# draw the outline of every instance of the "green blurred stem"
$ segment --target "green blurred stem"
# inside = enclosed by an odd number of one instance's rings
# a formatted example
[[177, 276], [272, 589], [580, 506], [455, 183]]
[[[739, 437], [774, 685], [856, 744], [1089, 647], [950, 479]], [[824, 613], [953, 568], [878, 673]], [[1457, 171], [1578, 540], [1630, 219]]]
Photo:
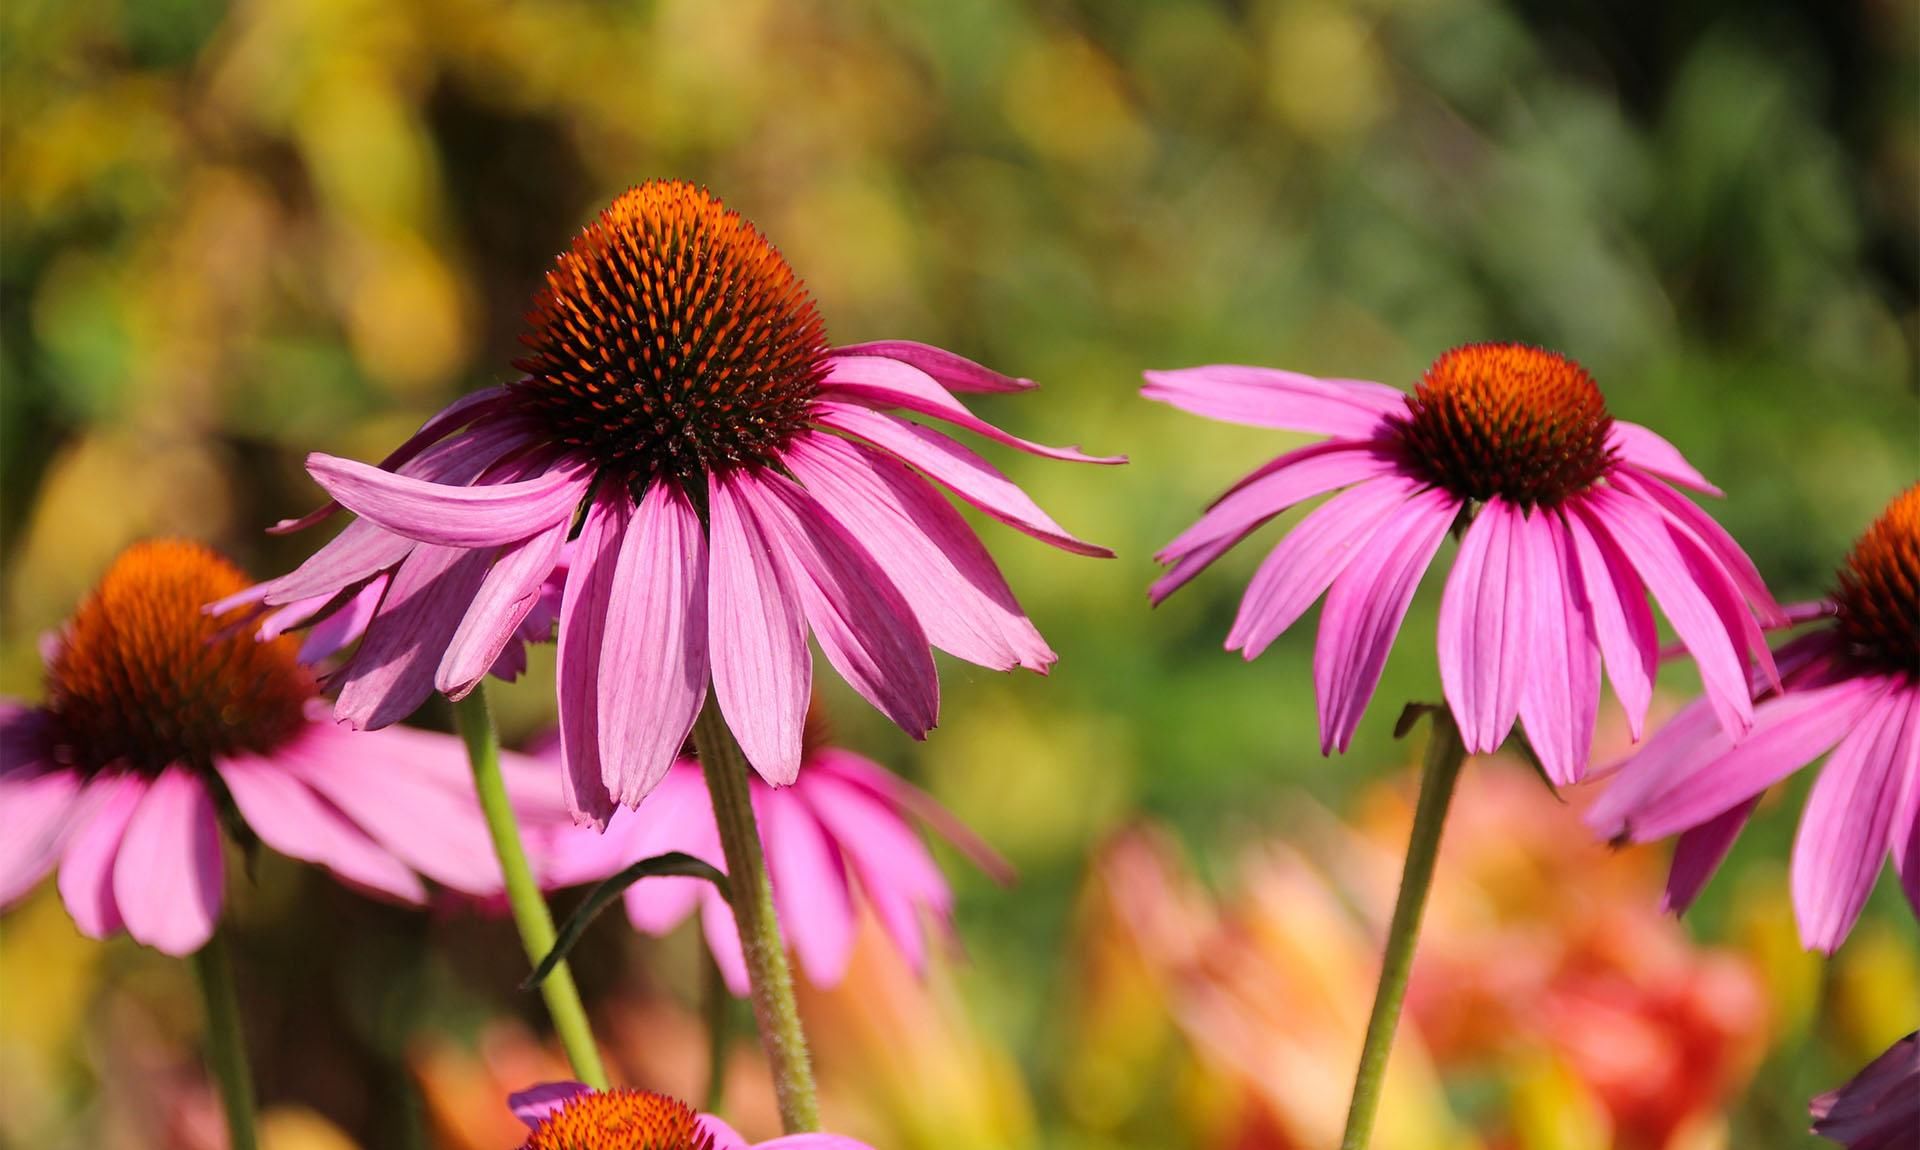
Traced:
[[705, 953], [703, 991], [709, 1043], [708, 1052], [708, 1075], [706, 1095], [702, 1111], [709, 1114], [719, 1114], [725, 1102], [725, 1078], [732, 996], [721, 971], [710, 953]]
[[246, 1054], [231, 960], [223, 932], [218, 927], [208, 942], [190, 959], [201, 989], [205, 1012], [207, 1058], [219, 1088], [226, 1117], [231, 1150], [256, 1150], [258, 1142], [255, 1126], [253, 1087]]
[[749, 766], [710, 693], [692, 732], [714, 810], [729, 875], [732, 908], [749, 977], [753, 1010], [773, 1074], [776, 1098], [786, 1134], [819, 1130], [816, 1090], [799, 1016], [791, 971], [781, 937], [749, 788]]
[[[509, 906], [530, 962], [539, 963], [553, 948], [557, 937], [553, 919], [529, 865], [501, 770], [499, 739], [483, 684], [454, 704], [456, 723], [467, 748], [483, 813], [502, 869]], [[596, 1089], [607, 1089], [608, 1080], [569, 966], [563, 960], [539, 986], [560, 1040], [578, 1080]]]
[[1370, 1143], [1395, 1032], [1406, 993], [1421, 920], [1430, 889], [1446, 815], [1466, 753], [1457, 728], [1446, 708], [1431, 709], [1432, 735], [1426, 752], [1422, 781], [1400, 887], [1390, 925], [1375, 998], [1362, 1051], [1342, 1143], [1342, 1150], [1364, 1150]]

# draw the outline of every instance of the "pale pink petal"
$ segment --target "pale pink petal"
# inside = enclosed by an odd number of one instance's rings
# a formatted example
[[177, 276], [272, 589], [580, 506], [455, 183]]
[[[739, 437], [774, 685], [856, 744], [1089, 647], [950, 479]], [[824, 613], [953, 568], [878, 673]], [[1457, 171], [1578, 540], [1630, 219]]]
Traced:
[[942, 420], [1030, 454], [1064, 461], [1103, 464], [1125, 463], [1125, 457], [1092, 457], [1072, 447], [1054, 448], [1017, 437], [977, 417], [926, 372], [896, 359], [840, 355], [830, 359], [822, 384], [823, 394], [879, 406], [896, 407]]
[[299, 658], [303, 663], [316, 664], [331, 656], [363, 636], [384, 597], [390, 578], [384, 575], [373, 578], [358, 592], [350, 596], [344, 604], [313, 625], [302, 642]]
[[1243, 480], [1216, 502], [1197, 521], [1158, 552], [1155, 560], [1167, 563], [1219, 541], [1235, 542], [1283, 511], [1303, 501], [1360, 482], [1394, 473], [1399, 468], [1392, 456], [1374, 444], [1334, 441], [1314, 444], [1284, 455], [1262, 467], [1259, 474]]
[[432, 695], [437, 668], [468, 607], [485, 578], [491, 557], [490, 552], [424, 545], [415, 549], [394, 575], [372, 623], [341, 675], [335, 715], [362, 729], [379, 729], [407, 717]]
[[602, 780], [617, 802], [636, 807], [667, 774], [689, 733], [708, 692], [707, 543], [698, 514], [676, 484], [658, 480], [649, 487], [620, 547], [597, 679]]
[[806, 801], [825, 829], [851, 861], [861, 892], [903, 957], [916, 972], [924, 969], [927, 951], [919, 913], [923, 907], [945, 921], [951, 910], [951, 892], [925, 845], [894, 809], [864, 788], [847, 784], [836, 776], [824, 774], [807, 787]]
[[571, 527], [571, 519], [561, 519], [544, 531], [523, 542], [504, 548], [486, 573], [449, 642], [435, 673], [434, 686], [451, 699], [463, 699], [493, 668], [539, 600]]
[[1406, 412], [1406, 394], [1380, 384], [1357, 380], [1323, 379], [1292, 372], [1239, 365], [1214, 365], [1175, 370], [1144, 372], [1147, 383], [1141, 395], [1204, 417], [1234, 423], [1353, 439], [1373, 438], [1384, 418]]
[[814, 409], [818, 423], [864, 439], [934, 479], [993, 518], [1063, 550], [1096, 557], [1113, 557], [1110, 550], [1076, 539], [1047, 515], [1025, 492], [975, 452], [937, 432], [887, 414], [852, 405], [820, 400]]
[[808, 760], [808, 772], [834, 778], [867, 791], [888, 807], [917, 819], [938, 834], [992, 880], [1004, 886], [1013, 884], [1017, 877], [1016, 869], [966, 824], [931, 796], [870, 760], [839, 748], [825, 747], [815, 752]]
[[744, 471], [738, 476], [740, 497], [750, 503], [755, 520], [780, 547], [811, 628], [827, 658], [853, 688], [912, 737], [922, 738], [938, 719], [938, 680], [927, 638], [909, 604], [862, 545], [801, 487], [774, 472], [754, 475]]
[[1387, 658], [1420, 581], [1456, 516], [1456, 499], [1434, 487], [1418, 493], [1393, 510], [1344, 571], [1333, 581], [1323, 610], [1314, 655], [1314, 671], [1323, 755], [1336, 748], [1344, 753], [1378, 683]]
[[94, 805], [92, 817], [74, 828], [60, 859], [57, 888], [79, 931], [90, 938], [104, 939], [123, 927], [123, 917], [113, 889], [114, 864], [128, 824], [149, 787], [145, 778], [128, 773], [99, 776], [88, 784], [87, 797]]
[[1657, 633], [1641, 580], [1608, 534], [1588, 528], [1585, 518], [1568, 507], [1563, 523], [1574, 548], [1576, 561], [1597, 640], [1608, 675], [1627, 718], [1630, 734], [1635, 741], [1642, 737], [1659, 658]]
[[1529, 671], [1536, 586], [1532, 539], [1524, 512], [1498, 497], [1485, 502], [1463, 538], [1443, 594], [1438, 623], [1438, 652], [1443, 691], [1469, 753], [1491, 753], [1500, 747], [1518, 717], [1522, 682]]
[[78, 816], [86, 813], [81, 797], [86, 785], [76, 771], [41, 762], [42, 719], [39, 711], [7, 704], [8, 712], [0, 721], [0, 907], [11, 904], [37, 885], [56, 864]]
[[758, 521], [737, 475], [717, 472], [710, 477], [709, 634], [709, 653], [716, 695], [724, 717], [750, 763], [770, 783], [787, 786], [798, 776], [805, 713], [811, 693], [812, 667], [800, 594], [768, 529]]
[[902, 340], [884, 340], [851, 345], [834, 349], [829, 360], [845, 356], [878, 356], [899, 361], [921, 370], [952, 391], [979, 393], [1010, 393], [1031, 390], [1037, 385], [1031, 380], [1006, 376], [947, 350], [922, 343]]
[[1588, 809], [1584, 819], [1599, 834], [1612, 840], [1626, 835], [1637, 810], [1658, 793], [1708, 766], [1731, 744], [1705, 698], [1698, 698], [1681, 708], [1628, 759], [1607, 768], [1608, 785]]
[[1753, 561], [1725, 529], [1711, 516], [1690, 500], [1656, 478], [1627, 470], [1616, 475], [1610, 482], [1634, 491], [1660, 506], [1670, 517], [1696, 536], [1733, 580], [1743, 596], [1768, 628], [1783, 627], [1794, 621], [1771, 594]]
[[824, 509], [860, 540], [911, 607], [933, 646], [980, 665], [1003, 671], [1017, 665], [1044, 673], [1056, 658], [1021, 609], [994, 562], [963, 517], [923, 479], [889, 456], [839, 437], [808, 432], [791, 442], [784, 460]]
[[283, 855], [323, 866], [350, 884], [412, 904], [425, 903], [426, 890], [412, 871], [370, 838], [334, 805], [275, 763], [250, 756], [221, 761], [219, 771], [242, 817], [263, 842]]
[[617, 578], [619, 553], [629, 526], [632, 502], [623, 484], [606, 484], [593, 498], [585, 515], [574, 559], [568, 570], [562, 598], [556, 678], [563, 767], [560, 778], [567, 804], [577, 820], [603, 829], [616, 804], [606, 784], [601, 754], [600, 670], [605, 642], [606, 623]]
[[1780, 675], [1763, 631], [1732, 577], [1696, 535], [1669, 518], [1669, 536], [1682, 556], [1691, 581], [1706, 595], [1727, 635], [1739, 637], [1742, 648], [1754, 656], [1759, 672], [1767, 685], [1776, 691], [1781, 687]]
[[1688, 463], [1674, 445], [1644, 426], [1614, 419], [1608, 442], [1609, 449], [1623, 463], [1689, 488], [1717, 497], [1724, 494]]
[[784, 933], [812, 984], [823, 989], [837, 986], [845, 974], [853, 946], [855, 917], [845, 869], [830, 839], [810, 810], [801, 792], [812, 789], [804, 778], [795, 789], [757, 791], [755, 805], [779, 918]]
[[1360, 484], [1338, 494], [1307, 515], [1272, 550], [1251, 579], [1225, 646], [1250, 660], [1258, 656], [1276, 638], [1293, 624], [1331, 584], [1386, 519], [1421, 489], [1413, 480], [1385, 478]]
[[1808, 795], [1792, 854], [1791, 889], [1801, 940], [1808, 949], [1831, 954], [1847, 936], [1865, 904], [1885, 861], [1900, 790], [1913, 764], [1899, 761], [1901, 754], [1916, 745], [1907, 728], [1920, 722], [1905, 691], [1891, 690], [1864, 714], [1834, 749]]
[[179, 957], [196, 951], [210, 938], [217, 923], [222, 902], [224, 873], [221, 839], [216, 813], [205, 784], [185, 767], [169, 767], [152, 783], [129, 820], [113, 866], [113, 894], [129, 934], [138, 942]]
[[592, 1092], [591, 1088], [580, 1082], [566, 1081], [541, 1084], [509, 1095], [508, 1105], [513, 1114], [531, 1129], [536, 1129], [550, 1116], [578, 1096]]
[[1537, 509], [1525, 526], [1532, 534], [1534, 605], [1533, 635], [1529, 652], [1530, 668], [1521, 688], [1520, 717], [1529, 743], [1551, 782], [1562, 786], [1578, 781], [1585, 773], [1590, 756], [1598, 706], [1601, 658], [1594, 628], [1594, 617], [1567, 527], [1558, 512]]
[[592, 466], [580, 461], [563, 461], [537, 477], [519, 481], [459, 486], [425, 481], [384, 471], [357, 461], [316, 453], [308, 457], [307, 470], [341, 505], [389, 531], [423, 543], [462, 548], [499, 546], [524, 540], [572, 516], [593, 478]]
[[1663, 909], [1675, 914], [1685, 913], [1725, 858], [1759, 801], [1757, 795], [1698, 826], [1682, 832], [1676, 840], [1663, 899]]

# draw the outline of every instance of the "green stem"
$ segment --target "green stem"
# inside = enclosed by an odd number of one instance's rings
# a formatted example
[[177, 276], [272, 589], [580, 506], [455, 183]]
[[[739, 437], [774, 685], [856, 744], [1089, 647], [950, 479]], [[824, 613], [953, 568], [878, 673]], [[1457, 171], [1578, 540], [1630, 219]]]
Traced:
[[205, 1008], [207, 1060], [216, 1079], [226, 1115], [231, 1150], [256, 1150], [258, 1143], [255, 1127], [253, 1087], [246, 1057], [232, 966], [223, 932], [217, 929], [207, 943], [190, 959], [201, 989]]
[[731, 992], [712, 954], [705, 954], [703, 992], [709, 1043], [707, 1090], [702, 1112], [719, 1115], [725, 1101], [726, 1069], [732, 1000]]
[[749, 976], [752, 1006], [773, 1074], [777, 1102], [786, 1134], [819, 1130], [818, 1103], [787, 956], [783, 946], [750, 793], [747, 763], [711, 694], [694, 727], [694, 739], [712, 801], [730, 881], [732, 907]]
[[[510, 908], [530, 962], [539, 963], [554, 947], [556, 932], [552, 916], [530, 868], [501, 770], [499, 741], [483, 683], [454, 705], [456, 723], [467, 748], [481, 806], [501, 866]], [[560, 962], [540, 987], [559, 1039], [579, 1080], [596, 1089], [606, 1089], [609, 1082], [568, 964]]]
[[1456, 726], [1444, 707], [1432, 711], [1433, 733], [1426, 752], [1422, 781], [1400, 887], [1390, 925], [1375, 998], [1362, 1050], [1341, 1150], [1365, 1150], [1371, 1138], [1393, 1040], [1407, 988], [1419, 928], [1431, 883], [1447, 811], [1466, 753]]

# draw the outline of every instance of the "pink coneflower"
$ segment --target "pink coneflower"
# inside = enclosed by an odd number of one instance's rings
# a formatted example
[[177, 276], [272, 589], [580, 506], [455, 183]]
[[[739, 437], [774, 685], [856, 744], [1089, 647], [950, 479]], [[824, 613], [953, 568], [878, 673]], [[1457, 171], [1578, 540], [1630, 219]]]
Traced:
[[797, 1134], [751, 1145], [720, 1117], [699, 1113], [671, 1097], [653, 1092], [625, 1089], [595, 1091], [577, 1081], [542, 1084], [509, 1096], [508, 1105], [532, 1131], [520, 1150], [873, 1150], [867, 1144], [839, 1135], [816, 1133]]
[[1465, 530], [1441, 602], [1437, 645], [1444, 694], [1469, 752], [1491, 752], [1520, 720], [1536, 755], [1556, 784], [1578, 780], [1587, 768], [1603, 663], [1638, 738], [1651, 693], [1658, 652], [1648, 590], [1697, 660], [1717, 717], [1732, 732], [1742, 732], [1752, 719], [1745, 669], [1747, 651], [1770, 667], [1764, 640], [1748, 604], [1770, 621], [1779, 613], [1750, 560], [1718, 525], [1668, 484], [1719, 494], [1666, 441], [1643, 427], [1612, 419], [1592, 377], [1569, 357], [1517, 344], [1474, 344], [1452, 349], [1433, 362], [1410, 395], [1384, 385], [1236, 365], [1148, 373], [1144, 395], [1210, 418], [1330, 437], [1279, 457], [1244, 478], [1157, 556], [1172, 568], [1152, 589], [1158, 603], [1272, 517], [1310, 498], [1338, 491], [1279, 542], [1253, 577], [1226, 644], [1252, 660], [1327, 593], [1313, 662], [1323, 750], [1347, 749], [1419, 582], [1450, 530]]
[[[400, 729], [359, 735], [333, 724], [290, 637], [262, 643], [203, 613], [202, 605], [247, 585], [242, 572], [200, 544], [154, 540], [124, 551], [47, 650], [47, 702], [36, 708], [8, 702], [0, 712], [0, 906], [14, 903], [57, 865], [59, 892], [81, 932], [100, 939], [124, 928], [135, 940], [176, 956], [196, 950], [210, 938], [221, 910], [224, 876], [221, 830], [232, 819], [280, 853], [323, 866], [353, 886], [416, 905], [427, 897], [420, 875], [470, 895], [491, 895], [502, 886], [459, 743], [447, 736]], [[510, 764], [523, 791], [532, 763]]]
[[655, 181], [624, 193], [560, 255], [530, 315], [521, 380], [456, 401], [378, 468], [317, 454], [308, 469], [335, 500], [362, 517], [299, 569], [248, 594], [272, 607], [328, 595], [342, 603], [373, 578], [391, 578], [358, 650], [343, 669], [337, 714], [357, 726], [378, 727], [407, 715], [435, 688], [458, 698], [485, 674], [534, 603], [568, 537], [578, 535], [560, 603], [558, 697], [570, 806], [601, 824], [617, 803], [636, 804], [666, 775], [712, 684], [723, 715], [754, 768], [777, 785], [796, 778], [812, 668], [808, 631], [849, 684], [916, 738], [935, 724], [938, 688], [930, 645], [989, 668], [1045, 670], [1055, 659], [964, 520], [928, 480], [933, 479], [990, 516], [1069, 552], [1111, 554], [1071, 536], [984, 458], [942, 433], [879, 409], [895, 408], [955, 425], [1014, 448], [1055, 459], [1117, 463], [1021, 440], [977, 418], [952, 393], [1021, 391], [1031, 386], [924, 344], [885, 342], [830, 349], [811, 296], [775, 248], [747, 221], [697, 186]]
[[1777, 654], [1782, 686], [1756, 703], [1752, 731], [1737, 745], [1714, 725], [1702, 701], [1684, 708], [1625, 764], [1589, 813], [1589, 823], [1605, 835], [1645, 842], [1679, 833], [1668, 884], [1668, 904], [1677, 911], [1689, 905], [1726, 855], [1766, 789], [1831, 750], [1831, 756], [1809, 794], [1793, 851], [1790, 883], [1801, 939], [1808, 948], [1830, 953], [1845, 940], [1866, 901], [1889, 852], [1909, 901], [1920, 914], [1920, 484], [1900, 494], [1857, 542], [1841, 571], [1831, 601], [1818, 607], [1832, 622], [1790, 641]]
[[1839, 1089], [1813, 1098], [1809, 1109], [1815, 1121], [1811, 1132], [1855, 1150], [1910, 1150], [1920, 1139], [1920, 1032], [1903, 1037]]
[[[793, 786], [779, 789], [753, 778], [751, 790], [780, 923], [809, 980], [821, 989], [836, 986], [845, 976], [857, 925], [857, 901], [864, 901], [915, 973], [925, 970], [927, 926], [950, 935], [953, 894], [908, 817], [919, 814], [997, 881], [1011, 881], [1011, 867], [930, 797], [861, 755], [828, 744], [817, 710], [808, 719], [802, 770]], [[555, 887], [598, 881], [642, 859], [677, 850], [726, 870], [710, 798], [697, 759], [679, 758], [643, 808], [615, 813], [603, 834], [557, 828], [547, 849], [546, 882]], [[749, 983], [730, 907], [711, 884], [690, 878], [651, 877], [628, 888], [624, 897], [629, 920], [639, 929], [658, 936], [670, 932], [698, 908], [707, 943], [731, 990], [745, 995]]]

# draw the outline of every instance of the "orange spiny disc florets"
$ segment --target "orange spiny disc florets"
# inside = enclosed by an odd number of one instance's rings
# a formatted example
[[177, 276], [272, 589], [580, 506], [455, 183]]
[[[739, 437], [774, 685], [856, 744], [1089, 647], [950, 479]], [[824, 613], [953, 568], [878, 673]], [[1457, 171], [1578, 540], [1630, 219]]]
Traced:
[[1920, 676], [1920, 483], [1895, 498], [1879, 518], [1858, 540], [1839, 573], [1834, 599], [1838, 609], [1837, 625], [1842, 639], [1856, 656], [1887, 670]]
[[1555, 353], [1519, 344], [1491, 343], [1461, 346], [1445, 353], [1426, 371], [1408, 402], [1408, 414], [1396, 422], [1409, 461], [1428, 481], [1459, 496], [1482, 501], [1497, 496], [1522, 506], [1551, 505], [1594, 484], [1613, 463], [1607, 442], [1613, 422], [1596, 383], [1577, 362]]
[[618, 1089], [578, 1094], [546, 1118], [525, 1143], [522, 1150], [711, 1150], [712, 1137], [698, 1126], [696, 1113], [683, 1103], [664, 1095], [636, 1090]]
[[703, 189], [683, 182], [654, 181], [622, 194], [560, 254], [528, 316], [527, 354], [515, 363], [528, 376], [515, 387], [521, 398], [566, 443], [589, 451], [604, 465], [638, 481], [659, 472], [693, 482], [712, 469], [769, 462], [802, 426], [823, 374], [825, 330], [809, 293], [778, 251], [745, 219]]
[[248, 628], [205, 615], [203, 605], [245, 588], [250, 581], [236, 567], [206, 547], [186, 541], [164, 540], [135, 544], [121, 554], [68, 622], [46, 673], [54, 757], [90, 770], [116, 764], [153, 774], [176, 762], [205, 767], [217, 753], [268, 751], [293, 735], [304, 721], [303, 704], [316, 693], [313, 679], [297, 658], [298, 642], [290, 637], [257, 643]]

